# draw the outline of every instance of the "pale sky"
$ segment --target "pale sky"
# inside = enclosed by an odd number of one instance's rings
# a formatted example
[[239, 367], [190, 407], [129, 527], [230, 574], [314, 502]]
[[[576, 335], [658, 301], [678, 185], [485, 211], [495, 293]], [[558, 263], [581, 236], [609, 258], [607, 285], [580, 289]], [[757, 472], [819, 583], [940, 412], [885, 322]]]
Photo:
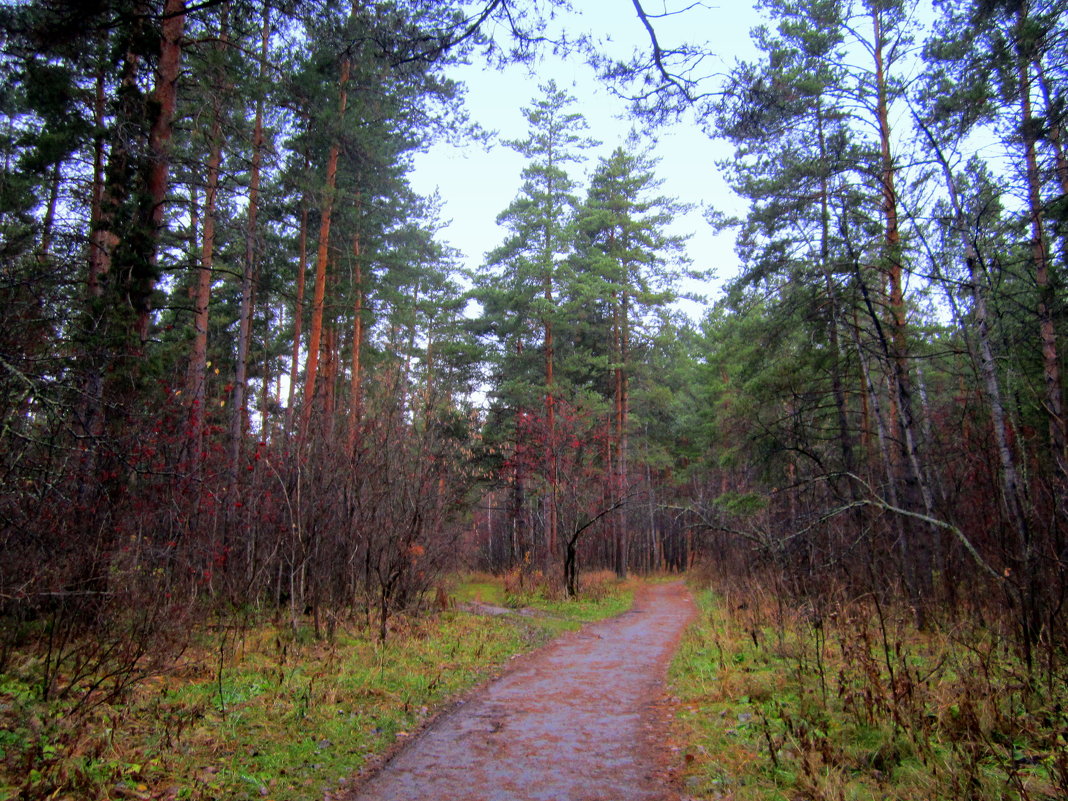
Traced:
[[[485, 253], [501, 243], [505, 233], [495, 225], [495, 218], [517, 195], [524, 158], [511, 149], [496, 143], [488, 151], [478, 144], [460, 148], [442, 143], [417, 156], [411, 180], [415, 190], [427, 196], [437, 189], [443, 201], [442, 217], [450, 223], [440, 236], [463, 253], [467, 267], [478, 268]], [[598, 160], [624, 141], [634, 122], [618, 118], [625, 110], [625, 102], [610, 95], [579, 57], [567, 62], [549, 55], [536, 68], [536, 76], [518, 65], [499, 72], [478, 64], [457, 69], [451, 74], [468, 86], [468, 105], [472, 118], [504, 139], [523, 138], [528, 131], [521, 109], [539, 95], [538, 85], [551, 78], [580, 101], [576, 106], [590, 124], [589, 135], [604, 142], [575, 176], [585, 191], [586, 179]], [[729, 213], [741, 212], [740, 201], [731, 194], [716, 171], [714, 161], [730, 156], [730, 146], [709, 140], [691, 121], [655, 132], [660, 142], [654, 152], [662, 160], [657, 175], [664, 180], [660, 193], [699, 207], [677, 223], [673, 233], [693, 234], [687, 250], [696, 268], [714, 269], [718, 279], [709, 286], [689, 288], [714, 298], [718, 283], [736, 273], [737, 263], [731, 234], [714, 235], [705, 220], [699, 204], [710, 203]], [[679, 34], [706, 39], [718, 56], [708, 71], [725, 72], [737, 57], [752, 58], [754, 53], [748, 32], [760, 19], [746, 0], [735, 5], [694, 7], [683, 17], [658, 23], [657, 32], [663, 46], [670, 46]], [[569, 29], [593, 31], [597, 37], [611, 37], [613, 53], [628, 54], [634, 45], [647, 46], [649, 42], [629, 0], [575, 0], [574, 5], [583, 11]], [[656, 0], [645, 2], [647, 13], [654, 14], [662, 4]], [[672, 7], [682, 7], [689, 3], [674, 2]]]

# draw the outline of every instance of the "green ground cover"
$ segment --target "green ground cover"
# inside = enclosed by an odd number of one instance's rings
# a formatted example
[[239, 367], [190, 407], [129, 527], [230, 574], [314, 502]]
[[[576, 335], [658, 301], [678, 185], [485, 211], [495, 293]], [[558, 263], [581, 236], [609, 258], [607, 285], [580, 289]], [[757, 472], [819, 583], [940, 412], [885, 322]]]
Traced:
[[816, 615], [811, 608], [786, 609], [773, 598], [722, 595], [706, 590], [699, 594], [700, 617], [687, 633], [671, 669], [671, 686], [679, 701], [676, 736], [683, 753], [683, 782], [692, 798], [743, 801], [884, 801], [888, 799], [1035, 800], [1068, 797], [1068, 698], [1064, 675], [1030, 676], [1004, 639], [977, 627], [958, 626], [930, 632], [916, 632], [907, 613], [892, 615], [863, 600]]
[[[365, 627], [338, 624], [331, 641], [314, 639], [310, 630], [249, 619], [200, 629], [181, 657], [163, 671], [139, 681], [112, 702], [77, 707], [78, 691], [60, 699], [39, 700], [39, 653], [30, 646], [8, 658], [8, 670], [0, 676], [0, 799], [189, 799], [264, 799], [286, 801], [327, 797], [343, 789], [348, 779], [370, 760], [406, 738], [453, 699], [501, 669], [511, 657], [545, 643], [562, 630], [577, 628], [581, 622], [611, 616], [630, 607], [631, 586], [606, 581], [590, 599], [574, 602], [551, 600], [542, 593], [508, 594], [504, 580], [476, 575], [455, 583], [453, 608], [398, 621], [384, 645]], [[487, 603], [505, 599], [544, 614], [481, 616], [457, 608], [476, 597]]]

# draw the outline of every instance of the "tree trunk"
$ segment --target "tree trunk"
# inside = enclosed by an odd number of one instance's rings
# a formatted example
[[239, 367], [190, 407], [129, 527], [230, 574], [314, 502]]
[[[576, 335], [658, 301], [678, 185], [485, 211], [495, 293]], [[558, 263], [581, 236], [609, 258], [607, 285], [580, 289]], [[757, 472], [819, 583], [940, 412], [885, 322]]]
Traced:
[[[127, 35], [128, 41], [117, 93], [119, 102], [105, 166], [105, 146], [106, 78], [103, 66], [97, 76], [94, 114], [98, 132], [94, 149], [94, 184], [92, 193], [91, 226], [88, 251], [86, 312], [84, 326], [88, 344], [86, 352], [85, 402], [79, 425], [88, 439], [95, 439], [102, 435], [105, 425], [105, 369], [115, 355], [113, 345], [105, 340], [112, 335], [111, 317], [117, 312], [116, 303], [109, 303], [105, 295], [114, 278], [111, 274], [114, 254], [120, 240], [120, 221], [118, 217], [134, 181], [134, 154], [122, 131], [123, 126], [136, 124], [140, 96], [137, 82], [140, 57], [133, 49], [133, 41], [142, 34], [143, 15], [135, 15]], [[85, 460], [85, 478], [95, 471], [95, 454]]]
[[[307, 438], [312, 417], [316, 394], [323, 329], [323, 316], [329, 255], [329, 246], [340, 146], [340, 142], [335, 139], [330, 148], [327, 164], [326, 179], [322, 202], [313, 294], [311, 324], [304, 387], [304, 402], [302, 418], [302, 438]], [[339, 82], [339, 119], [344, 119], [347, 107], [347, 84], [350, 76], [351, 64], [350, 58], [346, 55], [341, 62]]]
[[[558, 531], [558, 461], [555, 418], [554, 333], [551, 319], [547, 317], [543, 320], [544, 332], [545, 380], [546, 387], [545, 402], [547, 433], [547, 451], [548, 477], [550, 488], [548, 529], [547, 534], [547, 559], [551, 560], [556, 552]], [[551, 266], [547, 266], [544, 278], [544, 297], [547, 302], [547, 308], [551, 308], [553, 297], [553, 278]], [[551, 246], [546, 242], [547, 265], [551, 265]]]
[[[1032, 113], [1030, 61], [1023, 49], [1024, 45], [1018, 41], [1018, 89], [1020, 96], [1021, 123], [1020, 128], [1024, 152], [1031, 253], [1035, 279], [1039, 295], [1037, 309], [1043, 366], [1045, 398], [1051, 453], [1057, 481], [1056, 491], [1059, 510], [1063, 512], [1067, 503], [1064, 496], [1068, 488], [1068, 439], [1063, 412], [1062, 392], [1057, 344], [1052, 311], [1055, 301], [1055, 291], [1051, 282], [1041, 194], [1041, 177], [1038, 163], [1036, 138], [1038, 127]], [[1017, 18], [1018, 28], [1023, 29], [1027, 21], [1025, 6], [1021, 5]]]
[[46, 265], [51, 256], [51, 252], [54, 223], [62, 179], [61, 162], [57, 160], [54, 164], [49, 181], [49, 197], [42, 225], [40, 241], [37, 250], [37, 263], [42, 266]]
[[[977, 325], [974, 329], [978, 347], [978, 365], [988, 406], [1001, 475], [1002, 505], [1015, 534], [1017, 553], [1025, 562], [1031, 540], [1031, 525], [1025, 502], [1026, 488], [1020, 478], [1015, 455], [1008, 441], [1008, 417], [1001, 390], [991, 332], [992, 319], [983, 285], [986, 281], [979, 271], [985, 272], [980, 255], [967, 235], [965, 227], [965, 216], [960, 201], [955, 180], [947, 160], [931, 134], [924, 129], [942, 170], [951, 206], [960, 231]], [[954, 313], [962, 330], [966, 330], [966, 321], [953, 303]]]
[[150, 129], [148, 138], [150, 165], [146, 184], [150, 208], [149, 220], [152, 245], [148, 260], [148, 270], [143, 272], [136, 266], [131, 275], [130, 296], [137, 316], [136, 331], [142, 345], [147, 341], [152, 292], [155, 287], [159, 237], [162, 227], [169, 176], [171, 139], [173, 134], [173, 120], [177, 102], [177, 86], [180, 75], [182, 44], [185, 22], [185, 0], [164, 0], [160, 57], [153, 103], [157, 110]]
[[577, 576], [578, 572], [577, 555], [577, 538], [572, 538], [567, 540], [565, 547], [564, 571], [565, 593], [568, 598], [576, 598], [578, 593]]
[[[629, 381], [628, 372], [629, 346], [629, 294], [626, 288], [620, 290], [619, 300], [618, 361], [615, 378], [616, 406], [616, 500], [623, 497], [627, 490], [629, 481], [628, 464]], [[630, 535], [626, 506], [620, 506], [617, 513], [618, 551], [616, 565], [616, 573], [619, 578], [626, 578], [629, 568], [629, 553]], [[624, 276], [628, 265], [623, 264]]]
[[[247, 429], [247, 377], [253, 314], [254, 279], [257, 269], [257, 251], [259, 198], [264, 145], [264, 132], [263, 127], [264, 103], [262, 95], [258, 100], [253, 134], [245, 247], [241, 287], [241, 295], [234, 385], [230, 411], [230, 437], [229, 466], [231, 481], [236, 481], [245, 433]], [[260, 81], [266, 80], [267, 54], [270, 26], [268, 7], [265, 5], [261, 41]]]
[[[1031, 60], [1026, 53], [1023, 35], [1016, 35], [1018, 88], [1020, 96], [1020, 132], [1024, 153], [1029, 225], [1031, 237], [1031, 255], [1038, 294], [1037, 314], [1039, 325], [1050, 448], [1054, 474], [1055, 520], [1062, 520], [1068, 511], [1068, 444], [1063, 409], [1063, 394], [1053, 313], [1056, 297], [1050, 274], [1050, 261], [1044, 227], [1044, 212], [1041, 194], [1041, 177], [1037, 154], [1037, 139], [1039, 128], [1033, 114], [1031, 101], [1032, 83], [1030, 68]], [[1038, 585], [1037, 557], [1028, 538], [1022, 556], [1025, 566], [1025, 585], [1022, 615], [1023, 646], [1030, 671], [1032, 648], [1041, 634], [1041, 589]], [[1020, 4], [1017, 13], [1017, 34], [1027, 25], [1027, 4]]]
[[[104, 69], [97, 74], [94, 105], [94, 123], [97, 132], [94, 137], [93, 181], [91, 194], [87, 284], [89, 298], [99, 297], [101, 293], [100, 280], [107, 271], [106, 258], [109, 254], [105, 246], [102, 208], [105, 189], [105, 159], [106, 155], [105, 114], [106, 106]], [[123, 85], [130, 79], [129, 62], [123, 78]]]
[[362, 415], [362, 354], [363, 332], [363, 312], [364, 296], [360, 237], [358, 233], [353, 236], [354, 276], [354, 290], [355, 294], [350, 381], [350, 398], [348, 448], [350, 455], [354, 455], [359, 433]]
[[[287, 438], [293, 431], [296, 387], [298, 383], [300, 347], [302, 333], [306, 283], [308, 214], [307, 199], [303, 198], [302, 202], [298, 240], [299, 254], [296, 279], [296, 292], [293, 315], [294, 327], [289, 376], [289, 384], [285, 423], [285, 430]], [[308, 165], [308, 159], [305, 157], [305, 169]]]
[[[209, 139], [210, 152], [207, 167], [203, 213], [202, 239], [196, 285], [193, 294], [194, 334], [186, 381], [186, 401], [190, 410], [190, 435], [196, 456], [200, 454], [206, 398], [205, 389], [207, 357], [210, 297], [213, 273], [216, 224], [216, 207], [223, 148], [221, 94], [217, 92], [214, 96], [212, 124]], [[220, 41], [225, 44], [227, 35], [224, 10], [224, 17], [220, 27]]]
[[[908, 362], [907, 324], [903, 290], [903, 270], [895, 184], [896, 168], [892, 157], [889, 121], [887, 72], [884, 57], [884, 33], [882, 27], [882, 13], [878, 7], [872, 7], [877, 102], [876, 113], [880, 137], [882, 203], [885, 222], [885, 271], [889, 286], [890, 336], [881, 343], [889, 360], [898, 414], [897, 435], [902, 499], [908, 511], [918, 511], [922, 508], [929, 517], [933, 511], [933, 500], [920, 466], [913, 408], [911, 379]], [[931, 542], [909, 521], [905, 529], [912, 534], [911, 558], [913, 562], [909, 571], [914, 575], [913, 601], [918, 625], [925, 625], [925, 605], [929, 600], [932, 579], [930, 562]], [[926, 526], [929, 537], [941, 536], [938, 532]]]
[[[1068, 195], [1068, 155], [1066, 155], [1063, 139], [1063, 125], [1061, 119], [1062, 110], [1058, 109], [1052, 96], [1041, 60], [1035, 59], [1035, 68], [1044, 102], [1048, 127], [1047, 137], [1054, 151], [1054, 161], [1057, 180], [1062, 194]], [[1065, 252], [1064, 261], [1068, 266], [1068, 251]], [[1068, 248], [1068, 237], [1062, 238]]]
[[[828, 331], [829, 344], [833, 355], [831, 373], [832, 389], [839, 429], [839, 446], [842, 454], [843, 466], [846, 472], [855, 473], [855, 463], [852, 437], [848, 422], [848, 410], [842, 376], [841, 360], [842, 352], [839, 336], [839, 325], [838, 316], [840, 311], [837, 291], [830, 261], [830, 235], [829, 182], [826, 173], [820, 173], [820, 261], [827, 293], [829, 310]], [[822, 107], [818, 98], [815, 106], [820, 159], [821, 165], [826, 163], [826, 143]]]

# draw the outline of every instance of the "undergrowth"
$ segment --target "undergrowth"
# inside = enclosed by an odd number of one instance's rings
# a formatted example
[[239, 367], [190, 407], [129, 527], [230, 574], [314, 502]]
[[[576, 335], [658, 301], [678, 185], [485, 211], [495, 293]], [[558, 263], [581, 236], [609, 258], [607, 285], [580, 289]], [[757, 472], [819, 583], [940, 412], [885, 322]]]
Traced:
[[678, 736], [684, 743], [684, 783], [692, 798], [743, 801], [860, 801], [892, 799], [938, 799], [946, 801], [1041, 801], [1068, 797], [1068, 678], [1063, 671], [1030, 677], [1007, 641], [983, 627], [955, 625], [935, 631], [917, 632], [907, 610], [889, 611], [869, 596], [818, 613], [804, 606], [789, 608], [767, 593], [719, 594], [706, 590], [699, 595], [700, 617], [687, 633], [671, 669], [671, 683], [679, 701]]
[[[120, 695], [75, 709], [77, 695], [43, 698], [39, 690], [40, 658], [31, 643], [10, 656], [0, 679], [0, 799], [99, 799], [130, 798], [198, 801], [212, 799], [272, 799], [276, 801], [334, 797], [368, 760], [409, 736], [450, 700], [493, 673], [515, 655], [541, 645], [562, 629], [578, 627], [578, 621], [607, 617], [629, 607], [631, 592], [625, 585], [605, 585], [601, 597], [568, 604], [530, 594], [521, 601], [544, 615], [477, 616], [452, 608], [424, 617], [398, 619], [387, 643], [379, 643], [373, 631], [339, 624], [331, 641], [315, 639], [313, 626], [295, 629], [243, 614], [196, 626], [183, 653], [163, 670], [134, 682]], [[484, 576], [457, 585], [454, 595], [463, 600], [477, 592], [504, 593], [504, 581]]]

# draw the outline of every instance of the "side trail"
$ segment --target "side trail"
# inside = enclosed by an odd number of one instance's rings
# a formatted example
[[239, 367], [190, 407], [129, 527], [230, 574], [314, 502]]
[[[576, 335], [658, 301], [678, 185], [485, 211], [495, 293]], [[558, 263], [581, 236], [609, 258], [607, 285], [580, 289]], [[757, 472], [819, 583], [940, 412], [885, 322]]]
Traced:
[[667, 666], [685, 628], [696, 612], [692, 599], [682, 582], [648, 586], [639, 591], [631, 611], [559, 638], [541, 650], [520, 659], [504, 676], [483, 688], [435, 722], [382, 767], [347, 801], [412, 801], [423, 798], [438, 801], [671, 801], [679, 796], [668, 786], [665, 722], [659, 708]]

